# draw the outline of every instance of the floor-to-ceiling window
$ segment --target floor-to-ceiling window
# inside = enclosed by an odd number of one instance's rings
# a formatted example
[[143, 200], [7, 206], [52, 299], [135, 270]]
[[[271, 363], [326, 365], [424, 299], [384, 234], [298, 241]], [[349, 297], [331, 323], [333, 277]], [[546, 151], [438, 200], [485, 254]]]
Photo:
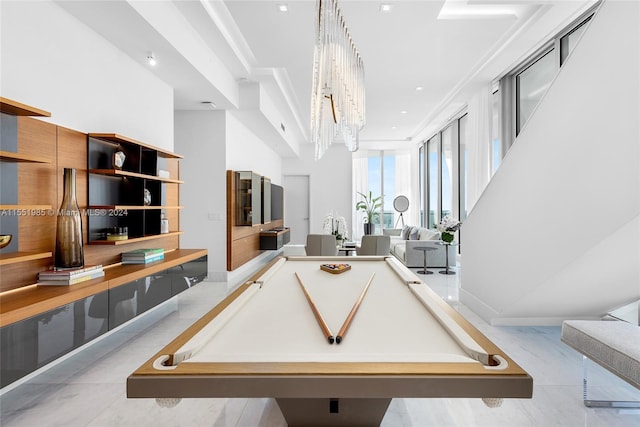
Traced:
[[451, 124], [441, 132], [441, 209], [438, 221], [442, 218], [448, 215], [453, 215], [454, 170], [454, 125]]
[[427, 205], [426, 210], [428, 213], [428, 217], [427, 228], [434, 228], [438, 217], [439, 220], [438, 212], [440, 211], [439, 199], [440, 201], [440, 187], [439, 136], [437, 135], [426, 142], [427, 150]]
[[[379, 217], [374, 222], [373, 234], [382, 234], [382, 228], [394, 228], [398, 223], [400, 212], [396, 212], [393, 205], [394, 198], [400, 195], [411, 196], [412, 192], [411, 183], [411, 157], [409, 151], [401, 150], [368, 150], [365, 155], [362, 151], [354, 158], [354, 187], [356, 196], [354, 203], [363, 199], [358, 193], [366, 194], [370, 192], [373, 198], [382, 196], [382, 204]], [[353, 235], [355, 240], [359, 240], [363, 233], [364, 225], [362, 212], [356, 212], [353, 221], [354, 226]], [[366, 180], [361, 178], [364, 174]]]
[[502, 158], [501, 129], [500, 113], [501, 109], [500, 103], [501, 101], [501, 94], [499, 88], [497, 88], [493, 91], [491, 100], [492, 106], [492, 123], [491, 130], [492, 140], [490, 150], [490, 159], [491, 177], [495, 173], [499, 166]]
[[464, 220], [467, 214], [468, 160], [468, 147], [465, 140], [468, 117], [465, 112], [459, 118], [454, 120], [426, 142], [420, 147], [419, 176], [421, 183], [426, 192], [421, 191], [421, 212], [427, 212], [427, 219], [420, 224], [433, 229], [443, 217], [450, 215], [454, 218]]
[[421, 145], [419, 149], [419, 223], [421, 227], [426, 227], [425, 208], [425, 150], [424, 145]]
[[468, 213], [467, 209], [468, 205], [467, 193], [468, 183], [468, 147], [466, 139], [467, 132], [468, 116], [466, 114], [460, 118], [458, 122], [459, 130], [459, 208], [459, 218], [463, 223], [466, 219]]

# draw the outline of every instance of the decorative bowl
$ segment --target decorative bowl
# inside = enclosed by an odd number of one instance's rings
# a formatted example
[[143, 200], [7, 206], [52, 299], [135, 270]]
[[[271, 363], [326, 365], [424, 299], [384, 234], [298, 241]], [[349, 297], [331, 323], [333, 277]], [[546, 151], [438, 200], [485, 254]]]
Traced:
[[0, 236], [0, 249], [4, 248], [5, 247], [10, 243], [12, 239], [12, 235], [10, 234], [3, 234], [1, 235]]

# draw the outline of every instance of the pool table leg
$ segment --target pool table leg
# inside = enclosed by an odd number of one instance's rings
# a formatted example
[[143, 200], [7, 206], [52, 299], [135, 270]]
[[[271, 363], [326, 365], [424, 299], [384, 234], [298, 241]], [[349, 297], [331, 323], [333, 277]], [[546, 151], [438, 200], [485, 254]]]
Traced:
[[338, 398], [334, 399], [328, 398], [275, 398], [289, 427], [304, 426], [308, 427], [331, 426], [380, 426], [392, 398]]

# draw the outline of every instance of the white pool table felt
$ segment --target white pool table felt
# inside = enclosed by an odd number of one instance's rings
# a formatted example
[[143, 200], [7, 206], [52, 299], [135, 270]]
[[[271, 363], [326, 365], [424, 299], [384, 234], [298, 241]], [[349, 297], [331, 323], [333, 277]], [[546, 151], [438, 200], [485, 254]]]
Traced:
[[[264, 276], [265, 281], [246, 291], [204, 330], [190, 340], [178, 352], [195, 347], [196, 351], [183, 363], [218, 362], [398, 362], [466, 363], [477, 364], [424, 306], [386, 261], [367, 260], [363, 261], [347, 260], [353, 268], [341, 274], [332, 274], [321, 270], [320, 265], [329, 261], [297, 259], [279, 263]], [[334, 336], [338, 332], [371, 275], [375, 271], [375, 276], [341, 344], [329, 344], [322, 332], [295, 276], [296, 271]], [[438, 298], [422, 283], [414, 284], [423, 298]], [[218, 329], [211, 337], [211, 329]]]

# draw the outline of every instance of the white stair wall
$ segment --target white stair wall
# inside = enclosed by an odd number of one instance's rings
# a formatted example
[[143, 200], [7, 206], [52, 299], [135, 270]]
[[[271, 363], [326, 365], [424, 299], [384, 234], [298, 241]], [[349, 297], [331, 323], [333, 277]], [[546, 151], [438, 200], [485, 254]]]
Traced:
[[461, 301], [493, 324], [557, 324], [564, 318], [597, 318], [611, 309], [640, 298], [640, 12], [640, 3], [608, 0], [602, 5], [568, 60], [562, 68], [463, 225]]

